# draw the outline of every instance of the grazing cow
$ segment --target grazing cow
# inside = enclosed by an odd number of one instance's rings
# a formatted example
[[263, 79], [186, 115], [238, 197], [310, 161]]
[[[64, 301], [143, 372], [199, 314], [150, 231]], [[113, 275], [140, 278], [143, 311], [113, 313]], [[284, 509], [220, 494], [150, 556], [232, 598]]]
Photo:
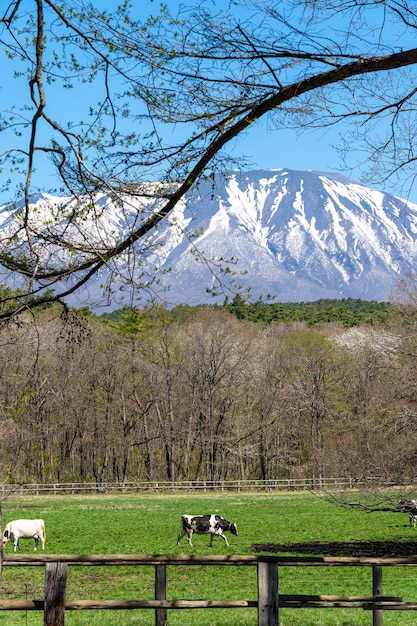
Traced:
[[181, 529], [177, 543], [178, 546], [183, 536], [187, 533], [187, 539], [190, 546], [193, 547], [192, 540], [193, 533], [200, 534], [205, 534], [210, 533], [210, 542], [209, 546], [212, 547], [212, 544], [214, 535], [220, 536], [225, 542], [228, 547], [229, 545], [228, 541], [223, 531], [230, 531], [233, 535], [238, 536], [237, 524], [229, 522], [220, 516], [212, 514], [214, 515], [195, 516], [191, 515], [182, 515]]
[[408, 513], [409, 520], [410, 526], [415, 527], [417, 522], [417, 500], [412, 499], [410, 500], [403, 499], [398, 502], [397, 508], [396, 506], [396, 511], [401, 512]]
[[42, 519], [28, 520], [30, 519], [22, 519], [18, 520], [15, 520], [8, 523], [5, 528], [3, 536], [3, 546], [5, 546], [8, 541], [12, 541], [14, 545], [14, 550], [16, 553], [17, 547], [20, 551], [19, 540], [22, 539], [29, 539], [33, 538], [35, 542], [34, 549], [36, 552], [39, 541], [41, 542], [42, 550], [44, 550], [46, 541], [45, 524]]
[[416, 508], [409, 510], [408, 514], [410, 525], [411, 526], [415, 527], [417, 522], [417, 508]]
[[404, 499], [400, 499], [397, 506], [395, 511], [402, 512], [408, 512], [413, 509], [417, 509], [417, 500], [411, 499], [410, 500]]

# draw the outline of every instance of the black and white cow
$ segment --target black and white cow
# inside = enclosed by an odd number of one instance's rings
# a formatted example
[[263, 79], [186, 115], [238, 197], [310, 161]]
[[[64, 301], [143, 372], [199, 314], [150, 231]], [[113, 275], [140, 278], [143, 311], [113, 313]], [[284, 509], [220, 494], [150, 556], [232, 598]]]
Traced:
[[399, 501], [399, 502], [396, 508], [396, 511], [408, 513], [409, 520], [410, 526], [416, 527], [417, 521], [417, 500], [413, 499], [407, 500], [403, 499]]
[[193, 547], [192, 540], [192, 534], [205, 534], [210, 533], [210, 542], [209, 546], [212, 547], [212, 544], [214, 535], [220, 536], [225, 542], [228, 547], [229, 545], [228, 540], [224, 534], [225, 530], [231, 532], [233, 535], [238, 536], [237, 524], [229, 522], [220, 516], [213, 514], [211, 515], [196, 516], [190, 515], [183, 515], [181, 522], [181, 529], [177, 543], [178, 546], [183, 536], [187, 534], [187, 539], [190, 546]]
[[411, 526], [415, 527], [417, 523], [417, 508], [416, 508], [409, 510], [408, 514], [410, 526]]
[[407, 512], [411, 510], [412, 509], [416, 509], [417, 507], [417, 500], [413, 499], [408, 500], [406, 499], [400, 499], [397, 506], [395, 511], [403, 512]]

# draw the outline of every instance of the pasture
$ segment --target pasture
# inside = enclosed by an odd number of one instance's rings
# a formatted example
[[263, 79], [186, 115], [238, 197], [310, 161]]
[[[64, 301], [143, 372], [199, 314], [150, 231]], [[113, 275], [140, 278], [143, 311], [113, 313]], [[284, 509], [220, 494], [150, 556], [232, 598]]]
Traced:
[[[121, 553], [134, 554], [253, 554], [253, 544], [281, 544], [282, 550], [278, 553], [288, 555], [391, 556], [397, 548], [403, 554], [417, 554], [417, 529], [409, 526], [408, 515], [391, 512], [368, 513], [336, 507], [311, 494], [303, 493], [192, 493], [26, 497], [12, 497], [3, 501], [3, 525], [15, 518], [44, 518], [46, 525], [46, 553], [105, 554]], [[256, 600], [256, 567], [220, 567], [168, 566], [167, 597], [183, 599], [239, 599]], [[67, 600], [96, 599], [153, 599], [154, 567], [75, 567], [69, 567]], [[332, 594], [337, 595], [365, 595], [372, 593], [372, 573], [369, 567], [299, 568], [279, 567], [280, 593]], [[359, 609], [280, 609], [280, 624], [284, 626], [357, 626], [372, 624], [372, 613]], [[238, 525], [239, 537], [228, 534], [229, 548], [221, 538], [214, 538], [213, 547], [209, 549], [209, 535], [193, 536], [194, 549], [190, 548], [185, 539], [176, 547], [181, 518], [183, 513], [194, 514], [217, 513]], [[169, 611], [169, 626], [223, 626], [238, 625], [251, 626], [256, 623], [256, 609], [239, 609], [185, 610]], [[5, 567], [0, 585], [0, 599], [43, 599], [44, 568]], [[67, 611], [66, 622], [69, 626], [154, 626], [154, 611], [107, 611]], [[401, 595], [407, 601], [417, 600], [417, 568], [386, 567], [383, 572], [383, 591], [385, 595]], [[42, 626], [42, 612], [0, 612], [0, 626]], [[417, 621], [417, 613], [386, 611], [384, 615], [384, 626], [406, 626]], [[21, 540], [21, 553], [33, 553], [33, 540]], [[14, 547], [8, 542], [6, 552], [11, 553]]]

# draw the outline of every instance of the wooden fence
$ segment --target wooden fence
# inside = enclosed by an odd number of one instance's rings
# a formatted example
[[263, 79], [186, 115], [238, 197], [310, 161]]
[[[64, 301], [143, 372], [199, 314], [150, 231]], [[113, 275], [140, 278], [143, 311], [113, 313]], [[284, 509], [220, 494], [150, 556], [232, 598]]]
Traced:
[[[3, 558], [3, 567], [30, 566], [45, 566], [45, 588], [44, 599], [34, 600], [0, 600], [0, 610], [44, 611], [44, 626], [64, 626], [66, 610], [118, 610], [150, 609], [155, 611], [155, 626], [165, 626], [168, 622], [168, 611], [182, 609], [257, 608], [258, 626], [278, 626], [279, 608], [361, 608], [372, 613], [372, 626], [382, 626], [383, 611], [402, 610], [417, 611], [417, 602], [404, 602], [401, 596], [383, 596], [382, 591], [382, 569], [389, 566], [417, 566], [417, 558], [396, 558], [304, 557], [216, 555], [199, 556], [192, 555], [30, 555], [6, 554]], [[195, 600], [167, 599], [167, 587], [166, 566], [257, 566], [257, 599], [217, 600], [213, 599]], [[67, 568], [74, 565], [81, 566], [155, 566], [154, 600], [66, 600]], [[361, 596], [298, 595], [279, 595], [279, 567], [333, 567], [338, 566], [349, 567], [353, 566], [370, 567], [372, 571], [372, 594]]]
[[216, 491], [229, 491], [233, 492], [248, 491], [288, 491], [332, 489], [345, 489], [368, 485], [389, 487], [394, 484], [376, 477], [361, 479], [343, 477], [339, 478], [321, 478], [253, 480], [227, 480], [211, 481], [205, 480], [183, 481], [154, 481], [150, 482], [136, 481], [123, 483], [119, 482], [108, 482], [98, 483], [94, 482], [80, 483], [75, 482], [65, 483], [42, 483], [15, 485], [3, 484], [0, 488], [0, 492], [4, 498], [7, 495], [56, 495], [104, 493], [127, 493], [193, 491], [205, 492]]

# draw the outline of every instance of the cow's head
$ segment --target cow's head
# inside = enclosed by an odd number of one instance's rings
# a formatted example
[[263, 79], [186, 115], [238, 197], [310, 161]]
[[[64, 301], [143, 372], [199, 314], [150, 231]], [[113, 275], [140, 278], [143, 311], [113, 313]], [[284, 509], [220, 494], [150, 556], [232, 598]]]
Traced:
[[9, 531], [7, 530], [5, 530], [3, 536], [3, 546], [5, 546], [7, 542], [8, 542], [10, 538], [9, 535]]
[[238, 536], [238, 532], [237, 525], [235, 523], [231, 523], [230, 526], [230, 531], [233, 535]]

